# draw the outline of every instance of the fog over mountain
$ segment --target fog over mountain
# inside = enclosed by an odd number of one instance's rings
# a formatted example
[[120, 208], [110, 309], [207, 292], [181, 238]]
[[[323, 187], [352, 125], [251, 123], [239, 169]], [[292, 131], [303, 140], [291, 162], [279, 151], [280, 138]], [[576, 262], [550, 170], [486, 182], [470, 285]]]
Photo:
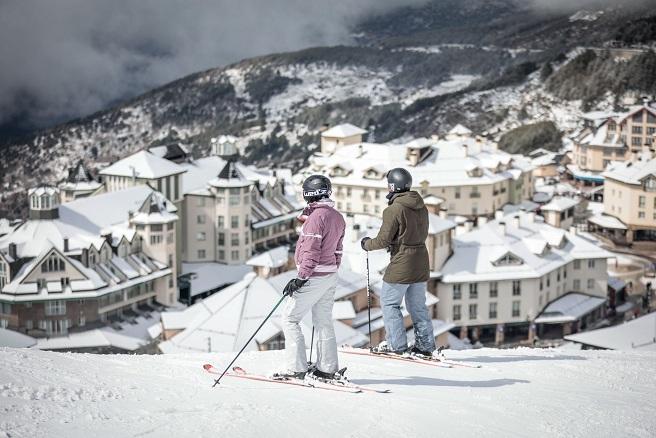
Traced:
[[[359, 20], [403, 6], [421, 6], [429, 0], [244, 0], [238, 2], [227, 0], [114, 0], [110, 2], [91, 0], [0, 0], [0, 58], [3, 66], [0, 70], [0, 143], [5, 136], [48, 126], [97, 111], [154, 87], [196, 71], [223, 65], [253, 56], [308, 47], [351, 43], [351, 29]], [[583, 0], [516, 0], [519, 7], [528, 5], [546, 13], [592, 6], [639, 3], [646, 0], [613, 1]]]

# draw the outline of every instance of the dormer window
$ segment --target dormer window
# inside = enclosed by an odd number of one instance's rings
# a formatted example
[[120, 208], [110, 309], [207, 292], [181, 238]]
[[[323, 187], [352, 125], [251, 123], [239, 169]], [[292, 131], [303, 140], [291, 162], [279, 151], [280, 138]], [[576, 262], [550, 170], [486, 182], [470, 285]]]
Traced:
[[329, 174], [332, 177], [343, 177], [347, 176], [350, 172], [350, 170], [346, 169], [344, 166], [340, 165], [335, 165], [331, 170]]
[[60, 257], [53, 253], [42, 263], [41, 268], [42, 273], [65, 271], [65, 266], [64, 261]]
[[475, 167], [473, 168], [467, 172], [470, 177], [482, 177], [483, 175], [483, 170], [479, 167]]
[[656, 176], [651, 176], [647, 178], [646, 178], [643, 185], [644, 185], [644, 190], [648, 192], [656, 192]]
[[373, 168], [368, 168], [364, 173], [364, 178], [369, 179], [373, 179], [378, 180], [382, 179], [382, 178], [384, 174], [383, 172], [379, 172], [377, 169]]
[[495, 266], [516, 266], [521, 265], [524, 263], [522, 259], [510, 252], [508, 252], [501, 257], [492, 263]]

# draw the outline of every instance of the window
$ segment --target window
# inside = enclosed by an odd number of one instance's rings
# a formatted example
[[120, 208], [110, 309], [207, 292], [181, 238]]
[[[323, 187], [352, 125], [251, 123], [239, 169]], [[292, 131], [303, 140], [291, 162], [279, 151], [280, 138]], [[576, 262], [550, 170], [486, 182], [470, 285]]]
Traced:
[[250, 238], [250, 231], [246, 231], [245, 233], [244, 231], [244, 242], [245, 244], [249, 244]]
[[632, 137], [631, 140], [631, 144], [634, 146], [640, 146], [642, 143], [642, 138], [640, 137]]
[[469, 307], [469, 319], [472, 320], [477, 319], [477, 304], [470, 304]]
[[550, 287], [550, 274], [547, 274], [547, 281], [546, 283], [547, 287]]
[[561, 273], [559, 268], [557, 271], [557, 282], [560, 282], [561, 278]]
[[239, 251], [237, 250], [233, 250], [231, 253], [231, 258], [234, 262], [235, 261], [239, 259]]
[[225, 251], [223, 250], [219, 250], [218, 253], [218, 259], [221, 260], [225, 260]]
[[645, 208], [646, 200], [645, 196], [639, 196], [639, 200], [638, 205], [639, 208]]
[[45, 304], [45, 315], [47, 316], [66, 315], [66, 302], [62, 300], [55, 300], [53, 301], [47, 301]]
[[512, 292], [513, 296], [519, 296], [521, 293], [521, 282], [518, 280], [514, 280], [512, 284]]
[[8, 315], [11, 314], [11, 304], [9, 303], [0, 303], [0, 313]]
[[539, 290], [542, 291], [543, 289], [543, 280], [541, 277], [539, 280]]
[[158, 245], [162, 243], [163, 242], [163, 238], [161, 234], [155, 234], [150, 236], [150, 244], [153, 245]]
[[645, 213], [644, 211], [640, 211], [639, 213], [638, 211], [638, 218], [643, 219], [645, 218]]
[[206, 256], [206, 251], [203, 249], [201, 249], [197, 251], [198, 258], [200, 259], [204, 259]]
[[642, 126], [634, 126], [636, 125], [632, 126], [632, 133], [635, 134], [642, 134]]
[[497, 318], [497, 303], [495, 302], [490, 302], [489, 305], [489, 317], [490, 319], [494, 319]]
[[498, 266], [516, 265], [520, 265], [523, 264], [523, 260], [511, 253], [506, 253], [505, 255], [493, 262], [493, 265]]
[[469, 297], [470, 299], [474, 299], [478, 298], [478, 284], [476, 283], [470, 283], [469, 286]]
[[225, 217], [223, 216], [218, 216], [217, 221], [217, 226], [219, 229], [223, 229], [225, 226]]
[[512, 317], [519, 317], [520, 315], [520, 301], [513, 301], [512, 304]]
[[587, 288], [590, 289], [594, 288], [594, 279], [588, 279], [587, 282]]
[[206, 233], [204, 232], [198, 232], [196, 236], [196, 239], [199, 241], [205, 241], [206, 239]]
[[57, 272], [65, 270], [65, 265], [63, 260], [54, 253], [53, 253], [42, 263], [41, 268], [41, 272], [45, 273], [50, 272]]
[[462, 298], [461, 289], [461, 284], [453, 284], [453, 298], [454, 300], [458, 300]]
[[238, 228], [239, 226], [239, 216], [235, 215], [234, 215], [232, 216], [231, 217], [231, 228]]
[[589, 266], [587, 267], [591, 269], [595, 268], [595, 260], [593, 259], [589, 259], [587, 265]]
[[489, 293], [490, 298], [496, 298], [498, 295], [498, 282], [494, 281], [495, 282], [490, 282], [490, 286]]
[[576, 270], [579, 270], [580, 268], [581, 263], [580, 260], [574, 260], [573, 268]]
[[455, 198], [458, 199], [460, 198], [460, 187], [456, 187], [455, 190]]
[[62, 277], [61, 279], [60, 277], [60, 282], [62, 289], [66, 289], [65, 288], [70, 286], [70, 279], [67, 277]]
[[231, 245], [234, 246], [238, 246], [239, 244], [239, 234], [237, 233], [231, 233]]
[[200, 207], [204, 207], [205, 205], [205, 198], [203, 197], [197, 197], [197, 206]]
[[248, 214], [247, 213], [244, 217], [244, 227], [249, 227], [250, 225], [250, 219]]
[[225, 244], [225, 233], [221, 232], [219, 234], [218, 232], [218, 237], [217, 242], [219, 246], [224, 246]]
[[452, 317], [454, 321], [457, 321], [461, 319], [461, 305], [454, 305], [452, 314], [453, 313]]
[[197, 216], [197, 224], [205, 224], [206, 222], [206, 218], [204, 214], [201, 214]]
[[152, 224], [150, 230], [152, 232], [159, 232], [163, 231], [163, 225], [161, 224]]
[[172, 233], [168, 233], [166, 237], [166, 242], [167, 244], [171, 244], [174, 243], [174, 234]]
[[[174, 279], [173, 276], [169, 276], [168, 279], [168, 286], [169, 288], [173, 288], [175, 285]], [[170, 301], [173, 301], [173, 299], [171, 295]]]

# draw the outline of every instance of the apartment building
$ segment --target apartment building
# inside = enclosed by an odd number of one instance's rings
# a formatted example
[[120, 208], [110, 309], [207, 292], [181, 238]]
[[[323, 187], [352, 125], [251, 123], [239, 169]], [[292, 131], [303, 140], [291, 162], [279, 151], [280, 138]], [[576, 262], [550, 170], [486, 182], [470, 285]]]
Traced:
[[573, 163], [567, 167], [574, 178], [586, 182], [603, 183], [603, 176], [599, 174], [604, 171], [612, 161], [630, 161], [640, 154], [647, 153], [653, 155], [656, 138], [656, 106], [653, 102], [637, 106], [625, 113], [588, 113], [584, 118], [585, 128], [573, 138]]
[[508, 203], [516, 204], [531, 197], [533, 192], [532, 167], [529, 160], [521, 156], [508, 154], [497, 149], [497, 145], [478, 137], [473, 137], [468, 129], [458, 126], [443, 139], [416, 139], [405, 144], [378, 144], [361, 142], [362, 135], [359, 131], [337, 143], [322, 135], [322, 150], [311, 157], [309, 167], [302, 172], [303, 177], [316, 172], [330, 176], [333, 186], [333, 194], [339, 210], [347, 213], [379, 215], [387, 204], [386, 171], [396, 167], [406, 167], [413, 176], [414, 189], [424, 196], [433, 195], [444, 200], [444, 207], [452, 214], [470, 217], [493, 215], [495, 210]]
[[145, 186], [138, 186], [117, 191], [84, 198], [60, 205], [60, 191], [52, 187], [40, 187], [29, 191], [30, 219], [0, 238], [0, 325], [35, 337], [64, 335], [73, 330], [85, 330], [127, 315], [135, 316], [142, 310], [152, 310], [151, 305], [172, 305], [177, 301], [175, 236], [176, 208], [161, 194]]
[[650, 245], [656, 243], [656, 158], [646, 158], [630, 162], [614, 163], [603, 174], [605, 179], [604, 190], [604, 214], [595, 216], [588, 220], [590, 229], [618, 244], [633, 244]]
[[533, 213], [520, 212], [507, 215], [498, 212], [496, 219], [470, 232], [456, 236], [453, 241], [453, 254], [441, 269], [442, 276], [437, 286], [437, 295], [440, 301], [437, 318], [454, 324], [463, 337], [467, 336], [475, 340], [503, 342], [504, 336], [527, 335], [532, 322], [546, 305], [568, 293], [575, 292], [605, 298], [607, 291], [606, 259], [612, 255], [581, 236], [544, 223], [541, 218]]

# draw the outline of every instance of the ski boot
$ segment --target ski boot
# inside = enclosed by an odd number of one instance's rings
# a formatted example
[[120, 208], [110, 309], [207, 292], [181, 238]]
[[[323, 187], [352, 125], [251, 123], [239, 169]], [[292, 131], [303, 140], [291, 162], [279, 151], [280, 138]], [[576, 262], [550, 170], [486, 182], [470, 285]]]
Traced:
[[303, 371], [298, 372], [286, 371], [282, 371], [284, 372], [274, 373], [271, 377], [272, 379], [277, 380], [293, 380], [291, 379], [303, 380], [306, 376], [307, 372]]
[[406, 351], [395, 351], [390, 348], [387, 342], [388, 341], [382, 341], [378, 346], [372, 347], [370, 348], [370, 352], [374, 354], [388, 354], [393, 355], [404, 356], [406, 353]]
[[306, 375], [306, 378], [317, 380], [325, 383], [338, 384], [344, 384], [348, 383], [348, 380], [345, 376], [346, 368], [341, 369], [335, 373], [324, 372], [320, 370], [315, 367], [313, 370]]

